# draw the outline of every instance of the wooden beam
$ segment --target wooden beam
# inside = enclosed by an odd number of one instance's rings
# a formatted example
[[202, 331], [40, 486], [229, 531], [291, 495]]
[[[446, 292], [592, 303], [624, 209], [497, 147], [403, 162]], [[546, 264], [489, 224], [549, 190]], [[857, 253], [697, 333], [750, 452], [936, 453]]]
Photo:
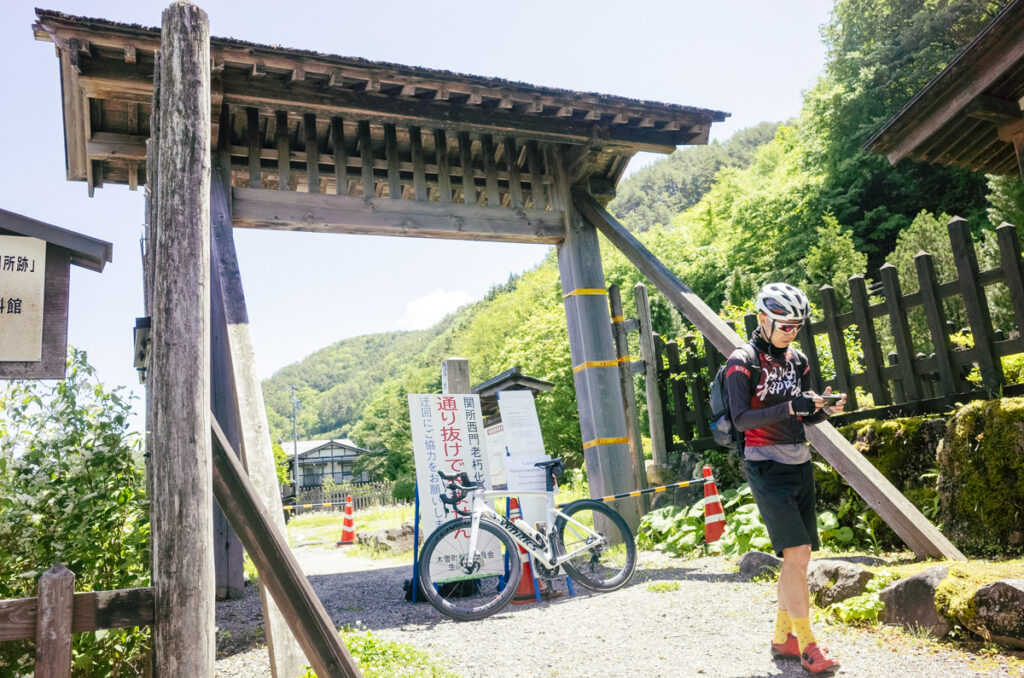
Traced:
[[[71, 622], [71, 633], [80, 633], [106, 629], [151, 625], [154, 619], [154, 594], [152, 588], [135, 588], [110, 591], [79, 593], [74, 594]], [[0, 600], [0, 642], [32, 639], [36, 637], [39, 603], [37, 597], [16, 599]]]
[[390, 199], [402, 199], [402, 194], [399, 167], [399, 160], [397, 140], [397, 130], [393, 124], [385, 124], [384, 128], [385, 144], [385, 157], [387, 165], [388, 190]]
[[212, 676], [215, 656], [214, 567], [212, 552], [212, 487], [210, 449], [209, 296], [210, 115], [209, 28], [206, 13], [191, 3], [174, 3], [164, 11], [161, 51], [159, 145], [156, 246], [152, 315], [152, 350], [148, 376], [153, 400], [149, 462], [152, 467], [151, 523], [155, 616], [153, 640], [153, 662], [156, 675]]
[[[560, 149], [546, 148], [549, 168], [554, 178], [551, 194], [551, 208], [564, 218], [565, 239], [557, 249], [564, 309], [566, 317], [583, 449], [592, 498], [635, 490], [624, 407], [619, 380], [619, 373], [597, 231], [583, 219], [573, 203], [567, 171]], [[619, 500], [615, 506], [634, 532], [640, 521], [639, 501]]]
[[[807, 438], [817, 451], [834, 467], [917, 555], [965, 561], [964, 555], [929, 522], [912, 503], [908, 500], [828, 422], [804, 426]], [[645, 274], [676, 307], [724, 356], [745, 343], [726, 323], [591, 196], [577, 188], [573, 192], [574, 200], [584, 217], [596, 226], [641, 272]]]
[[[342, 642], [338, 633], [295, 558], [282, 532], [276, 528], [266, 509], [257, 498], [256, 491], [216, 421], [211, 417], [213, 457], [213, 487], [217, 500], [240, 537], [254, 563], [307, 657], [318, 675], [359, 678], [363, 675]], [[198, 675], [213, 675], [212, 672]]]
[[399, 200], [389, 200], [331, 195], [315, 195], [236, 187], [232, 191], [233, 222], [236, 227], [338, 233], [368, 234], [415, 237], [553, 244], [560, 242], [565, 237], [562, 211], [492, 209], [480, 206]]
[[343, 119], [337, 116], [333, 116], [330, 121], [331, 127], [331, 135], [334, 154], [336, 194], [340, 195], [344, 195], [348, 194], [347, 162], [347, 153], [345, 147], [345, 143]]
[[969, 117], [994, 123], [998, 125], [1020, 121], [1024, 115], [1019, 105], [1014, 101], [1001, 99], [986, 95], [979, 95], [968, 104], [964, 110]]
[[[576, 121], [566, 118], [547, 118], [536, 115], [514, 113], [498, 116], [477, 106], [442, 106], [412, 98], [368, 97], [363, 94], [339, 88], [327, 90], [312, 84], [308, 80], [290, 85], [265, 77], [256, 82], [226, 71], [223, 78], [224, 100], [233, 106], [256, 107], [267, 113], [282, 108], [294, 111], [343, 116], [372, 121], [377, 124], [390, 123], [405, 127], [410, 125], [501, 136], [512, 134], [542, 141], [573, 144], [594, 140], [608, 147], [670, 154], [678, 145], [687, 143], [695, 136], [688, 130], [672, 131], [632, 127], [624, 124], [608, 128], [589, 121]], [[530, 107], [535, 113], [540, 104], [533, 102]], [[629, 120], [628, 116], [622, 116], [623, 124]]]
[[[276, 145], [278, 153], [277, 161], [279, 181], [279, 190], [290, 190], [291, 171], [290, 162], [290, 133], [287, 111], [276, 111], [275, 115], [276, 123]], [[222, 121], [221, 125], [226, 125], [228, 121]]]
[[369, 199], [375, 196], [374, 162], [372, 146], [371, 130], [368, 121], [362, 120], [358, 122], [358, 135], [359, 151], [361, 160], [363, 195], [365, 199]]
[[316, 118], [316, 114], [305, 114], [303, 120], [303, 124], [305, 135], [305, 144], [307, 160], [306, 164], [307, 168], [307, 189], [309, 193], [320, 193], [319, 166], [319, 150], [317, 133]]
[[[283, 512], [264, 401], [255, 362], [252, 338], [232, 230], [228, 175], [224, 170], [225, 154], [219, 151], [219, 165], [211, 190], [211, 229], [212, 285], [220, 307], [213, 310], [221, 325], [213, 329], [224, 338], [215, 368], [214, 394], [226, 396], [231, 403], [220, 403], [228, 418], [224, 419], [239, 442], [244, 464], [259, 501], [279, 531], [284, 532]], [[272, 677], [283, 678], [298, 675], [306, 662], [301, 649], [281, 611], [260, 577], [260, 592], [265, 623], [264, 630], [270, 654]], [[223, 134], [220, 143], [226, 146], [228, 141]], [[216, 409], [215, 417], [222, 418]]]

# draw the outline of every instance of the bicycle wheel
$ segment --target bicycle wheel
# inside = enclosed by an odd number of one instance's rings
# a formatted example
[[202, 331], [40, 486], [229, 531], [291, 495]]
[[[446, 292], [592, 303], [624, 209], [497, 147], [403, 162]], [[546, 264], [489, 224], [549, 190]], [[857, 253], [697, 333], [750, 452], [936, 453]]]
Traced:
[[507, 534], [490, 522], [480, 521], [476, 558], [471, 563], [468, 557], [471, 518], [459, 518], [441, 525], [426, 540], [419, 556], [419, 581], [428, 601], [440, 612], [459, 621], [477, 620], [495, 613], [506, 606], [516, 592], [521, 575], [521, 568], [518, 548]]
[[569, 504], [555, 520], [555, 532], [565, 553], [571, 556], [562, 565], [572, 578], [586, 588], [596, 591], [610, 591], [618, 589], [627, 583], [635, 570], [637, 557], [633, 535], [622, 517], [613, 509], [604, 503], [594, 500], [583, 499]]

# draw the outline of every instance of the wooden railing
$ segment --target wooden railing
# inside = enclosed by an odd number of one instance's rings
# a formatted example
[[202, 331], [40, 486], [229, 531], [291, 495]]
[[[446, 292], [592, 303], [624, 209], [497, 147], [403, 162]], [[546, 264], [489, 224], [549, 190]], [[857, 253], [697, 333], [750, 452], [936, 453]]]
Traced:
[[297, 506], [303, 504], [318, 504], [329, 503], [333, 506], [319, 509], [305, 509], [309, 510], [343, 510], [347, 495], [353, 496], [353, 510], [358, 511], [380, 506], [388, 506], [408, 503], [395, 499], [392, 495], [394, 482], [376, 482], [372, 483], [346, 484], [338, 485], [330, 489], [325, 489], [321, 487], [302, 491], [297, 502], [296, 515], [303, 510]]
[[[947, 282], [938, 283], [932, 254], [921, 252], [915, 257], [918, 291], [903, 295], [896, 267], [888, 263], [879, 269], [879, 280], [870, 286], [860, 273], [849, 278], [851, 311], [841, 312], [835, 289], [827, 284], [819, 290], [818, 306], [823, 317], [802, 327], [796, 340], [810, 362], [812, 388], [820, 393], [827, 386], [848, 395], [847, 413], [832, 419], [839, 425], [866, 418], [880, 418], [944, 412], [958, 402], [995, 397], [1024, 395], [1024, 384], [1006, 384], [1001, 357], [1024, 353], [1024, 284], [1019, 237], [1014, 226], [1006, 223], [996, 229], [1001, 265], [985, 271], [979, 270], [975, 248], [966, 220], [954, 217], [947, 225], [957, 277]], [[666, 341], [650, 330], [648, 310], [639, 310], [640, 302], [646, 303], [646, 292], [637, 295], [639, 321], [629, 326], [640, 331], [644, 362], [655, 367], [657, 388], [647, 390], [653, 442], [663, 435], [667, 450], [686, 451], [714, 448], [709, 429], [709, 382], [725, 358], [707, 342], [688, 335], [682, 342]], [[998, 284], [1006, 287], [1016, 326], [1006, 332], [993, 326], [985, 288]], [[973, 346], [956, 346], [951, 339], [957, 328], [947, 318], [945, 306], [951, 299], [962, 305], [967, 324], [964, 334], [973, 340]], [[910, 314], [920, 308], [927, 326], [927, 339], [915, 341], [911, 331]], [[834, 374], [825, 375], [815, 338], [828, 345]], [[847, 332], [851, 331], [862, 356], [853, 361], [847, 352]], [[748, 335], [757, 326], [756, 314], [747, 314], [743, 320]], [[968, 381], [967, 376], [977, 368], [980, 380]], [[858, 390], [870, 396], [870, 403], [858, 396]], [[917, 350], [928, 342], [929, 353]], [[644, 341], [645, 331], [654, 341]]]
[[152, 587], [110, 591], [74, 593], [75, 575], [59, 562], [42, 575], [39, 582], [39, 596], [31, 598], [0, 600], [0, 642], [23, 640], [32, 640], [35, 644], [35, 678], [65, 678], [71, 675], [72, 649], [72, 634], [107, 629], [152, 625], [154, 618], [154, 596]]

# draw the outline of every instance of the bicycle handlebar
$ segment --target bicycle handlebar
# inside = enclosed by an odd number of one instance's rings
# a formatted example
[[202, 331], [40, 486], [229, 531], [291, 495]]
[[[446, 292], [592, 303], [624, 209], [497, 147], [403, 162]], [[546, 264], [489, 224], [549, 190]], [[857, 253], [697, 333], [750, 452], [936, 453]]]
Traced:
[[452, 492], [451, 496], [442, 493], [438, 497], [445, 506], [445, 511], [447, 515], [449, 504], [456, 514], [462, 516], [469, 516], [471, 512], [458, 509], [456, 505], [464, 499], [468, 491], [474, 490], [482, 487], [482, 483], [476, 483], [471, 480], [466, 472], [448, 475], [439, 470], [437, 471], [441, 479], [447, 482], [447, 486]]

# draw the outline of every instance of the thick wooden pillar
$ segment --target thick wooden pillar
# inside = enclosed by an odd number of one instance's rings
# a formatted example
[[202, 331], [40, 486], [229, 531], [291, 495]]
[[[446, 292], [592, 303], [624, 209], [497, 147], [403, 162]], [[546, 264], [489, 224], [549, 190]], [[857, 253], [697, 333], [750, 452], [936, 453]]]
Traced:
[[[547, 157], [549, 168], [555, 180], [551, 190], [551, 209], [564, 211], [566, 238], [558, 247], [558, 257], [584, 451], [591, 496], [604, 496], [636, 490], [617, 362], [597, 233], [594, 227], [584, 221], [574, 206], [562, 152], [550, 148]], [[616, 507], [634, 531], [639, 523], [640, 515], [638, 502], [634, 500], [619, 500]]]
[[213, 675], [215, 654], [214, 571], [212, 552], [212, 477], [210, 432], [209, 322], [210, 58], [208, 18], [204, 12], [192, 4], [177, 1], [165, 10], [162, 19], [158, 131], [159, 164], [155, 214], [152, 305], [152, 351], [149, 366], [152, 404], [151, 439], [152, 488], [151, 519], [155, 612], [153, 630], [154, 674], [159, 678]]
[[[211, 228], [212, 286], [214, 290], [214, 314], [217, 324], [213, 329], [215, 342], [214, 364], [214, 413], [233, 449], [240, 450], [246, 472], [270, 523], [281, 535], [285, 535], [285, 524], [265, 406], [256, 366], [246, 305], [233, 237], [230, 201], [230, 121], [226, 105], [222, 110], [219, 128], [217, 167], [211, 189]], [[303, 651], [267, 587], [264, 573], [261, 569], [259, 585], [265, 621], [264, 628], [270, 657], [271, 673], [274, 678], [292, 678], [300, 674], [306, 661]]]

